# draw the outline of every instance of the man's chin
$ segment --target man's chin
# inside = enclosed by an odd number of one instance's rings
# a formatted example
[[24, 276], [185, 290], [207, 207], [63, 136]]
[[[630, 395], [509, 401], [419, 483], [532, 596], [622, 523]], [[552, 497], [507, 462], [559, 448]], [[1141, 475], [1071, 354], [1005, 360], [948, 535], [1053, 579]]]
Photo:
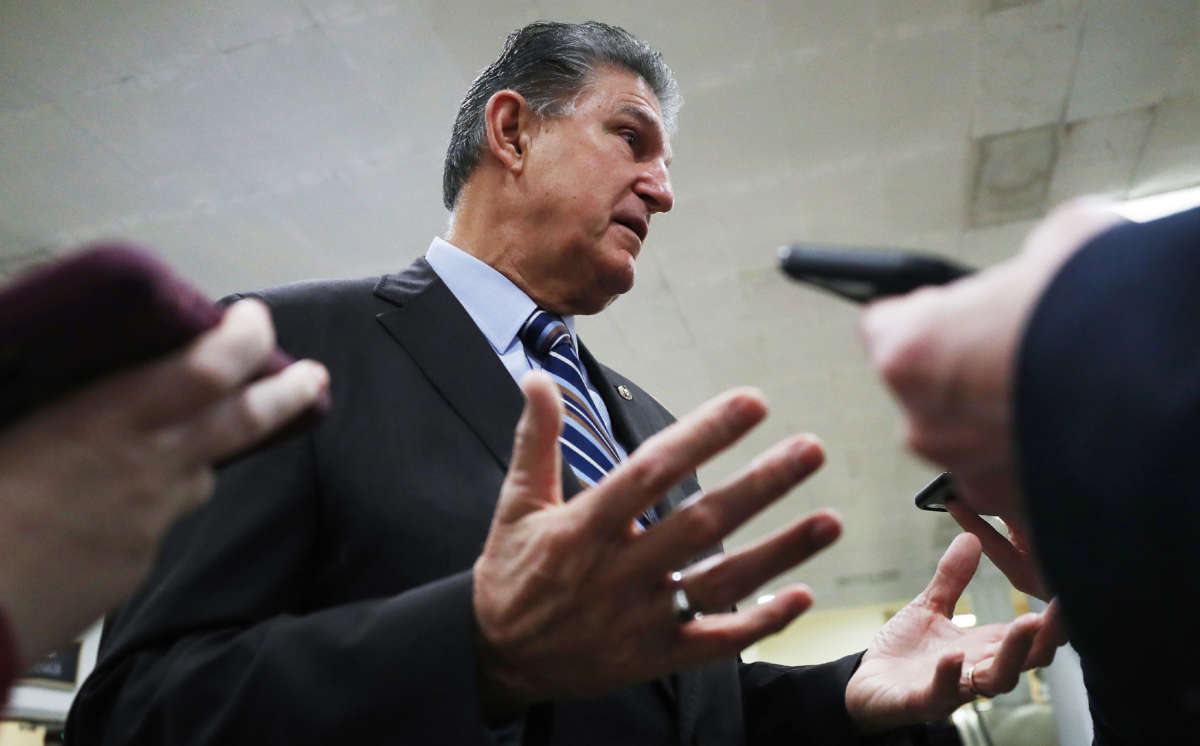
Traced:
[[574, 315], [588, 315], [598, 313], [607, 307], [621, 295], [629, 291], [634, 286], [636, 271], [636, 264], [632, 256], [625, 252], [621, 252], [622, 260], [604, 265], [594, 266], [592, 275], [586, 281], [581, 276], [560, 287], [566, 292], [562, 295], [561, 309], [550, 309], [560, 313]]
[[606, 308], [614, 302], [619, 296], [619, 294], [611, 294], [609, 295], [583, 298], [577, 300], [572, 306], [571, 315], [592, 315], [598, 313]]
[[571, 315], [589, 315], [598, 313], [608, 307], [620, 296], [632, 288], [633, 280], [632, 275], [627, 282], [613, 283], [605, 283], [602, 289], [597, 287], [601, 292], [591, 293], [574, 298], [571, 304], [572, 308]]
[[620, 296], [626, 293], [632, 289], [635, 283], [635, 267], [632, 261], [628, 265], [626, 272], [615, 274], [604, 282], [605, 298], [602, 308], [608, 306]]

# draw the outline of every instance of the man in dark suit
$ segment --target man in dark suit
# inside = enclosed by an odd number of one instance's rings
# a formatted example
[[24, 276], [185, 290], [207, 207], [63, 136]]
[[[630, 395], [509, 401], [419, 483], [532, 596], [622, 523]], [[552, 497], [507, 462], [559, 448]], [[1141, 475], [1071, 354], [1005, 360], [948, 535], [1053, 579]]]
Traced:
[[330, 369], [337, 407], [313, 435], [237, 463], [223, 473], [215, 500], [172, 535], [146, 591], [115, 618], [99, 666], [77, 701], [68, 728], [72, 743], [325, 743], [367, 739], [420, 743], [698, 744], [855, 742], [861, 733], [938, 717], [978, 693], [1011, 689], [1017, 672], [1049, 653], [1034, 643], [1043, 621], [1033, 615], [1008, 625], [961, 632], [947, 615], [973, 571], [979, 547], [961, 541], [949, 552], [933, 582], [867, 654], [808, 668], [738, 664], [736, 651], [785, 625], [812, 602], [803, 585], [780, 589], [772, 601], [730, 614], [733, 602], [837, 538], [837, 516], [820, 510], [737, 554], [714, 554], [720, 538], [818, 467], [822, 450], [811, 436], [790, 437], [726, 483], [697, 499], [694, 467], [744, 434], [766, 414], [760, 395], [743, 389], [716, 398], [679, 423], [638, 386], [596, 361], [572, 333], [574, 314], [598, 312], [633, 284], [635, 262], [653, 215], [671, 209], [669, 132], [679, 100], [673, 79], [657, 53], [620, 29], [600, 24], [534, 24], [511, 35], [500, 58], [478, 78], [462, 103], [447, 157], [445, 191], [452, 229], [405, 272], [372, 280], [301, 284], [262, 293], [288, 350], [322, 360]]
[[[1200, 424], [1200, 208], [1145, 224], [1126, 223], [1101, 202], [1081, 201], [1062, 207], [1033, 231], [1022, 254], [967, 280], [872, 307], [862, 324], [874, 362], [907, 411], [913, 448], [954, 471], [964, 502], [953, 511], [960, 524], [980, 537], [985, 550], [1021, 590], [1041, 595], [1057, 594], [1073, 642], [1083, 661], [1098, 744], [1175, 744], [1196, 742], [1200, 728], [1199, 650], [1192, 634], [1199, 608], [1200, 507], [1195, 480]], [[978, 518], [976, 511], [1000, 514], [1015, 533], [1012, 543]]]

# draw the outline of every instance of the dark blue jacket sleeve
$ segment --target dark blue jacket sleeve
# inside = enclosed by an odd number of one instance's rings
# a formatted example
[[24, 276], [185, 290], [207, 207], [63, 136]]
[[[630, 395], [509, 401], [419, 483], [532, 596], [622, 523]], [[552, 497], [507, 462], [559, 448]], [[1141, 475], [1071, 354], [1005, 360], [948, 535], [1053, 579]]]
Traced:
[[1086, 662], [1099, 743], [1178, 743], [1179, 729], [1190, 727], [1194, 739], [1200, 714], [1200, 679], [1195, 631], [1200, 602], [1200, 489], [1196, 481], [1200, 455], [1200, 209], [1150, 223], [1122, 225], [1101, 235], [1074, 255], [1052, 281], [1032, 314], [1019, 351], [1014, 393], [1017, 459], [1039, 557], [1064, 609], [1076, 647]]

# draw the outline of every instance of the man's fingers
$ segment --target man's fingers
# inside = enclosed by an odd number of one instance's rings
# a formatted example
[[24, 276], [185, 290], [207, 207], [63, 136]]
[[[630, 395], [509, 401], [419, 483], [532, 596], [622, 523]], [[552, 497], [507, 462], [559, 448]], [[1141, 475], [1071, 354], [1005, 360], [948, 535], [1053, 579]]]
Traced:
[[916, 714], [925, 719], [943, 717], [963, 702], [962, 681], [964, 653], [959, 650], [945, 652], [936, 663], [925, 706], [918, 708]]
[[1037, 614], [1026, 614], [1013, 621], [1010, 625], [994, 657], [989, 661], [980, 662], [975, 669], [974, 681], [979, 692], [985, 696], [992, 696], [1012, 690], [1016, 685], [1041, 624]]
[[1024, 548], [1020, 535], [1013, 528], [1015, 540], [1007, 538], [965, 504], [958, 500], [947, 503], [947, 510], [961, 527], [979, 540], [983, 551], [1001, 571], [1016, 589], [1047, 601], [1048, 595], [1033, 560]]
[[521, 387], [525, 395], [525, 407], [516, 427], [511, 464], [502, 488], [495, 516], [498, 521], [509, 522], [547, 505], [561, 503], [561, 452], [558, 439], [562, 429], [563, 406], [558, 388], [549, 375], [541, 371], [532, 371], [522, 378]]
[[808, 516], [743, 550], [702, 563], [686, 574], [683, 584], [692, 603], [700, 610], [722, 611], [729, 608], [771, 579], [803, 562], [833, 542], [841, 534], [841, 523], [835, 512], [826, 510]]
[[1057, 599], [1053, 599], [1045, 611], [1041, 613], [1042, 623], [1035, 637], [1031, 648], [1023, 667], [1027, 669], [1048, 666], [1053, 660], [1058, 649], [1068, 641], [1068, 633], [1060, 610], [1060, 606]]
[[254, 383], [227, 396], [195, 418], [174, 429], [171, 445], [182, 458], [196, 464], [211, 463], [236, 453], [265, 437], [290, 421], [314, 403], [328, 387], [329, 377], [325, 368], [314, 360], [295, 362], [279, 373]]
[[1056, 647], [1061, 646], [1069, 642], [1070, 634], [1065, 616], [1058, 598], [1054, 597], [1050, 602], [1047, 608], [1043, 613], [1043, 627], [1050, 632], [1048, 639], [1052, 641]]
[[960, 534], [955, 539], [939, 561], [934, 576], [918, 598], [923, 603], [928, 607], [948, 618], [952, 616], [955, 605], [976, 571], [980, 556], [980, 543], [972, 534]]
[[228, 308], [217, 326], [201, 335], [183, 349], [130, 375], [117, 378], [113, 383], [122, 390], [122, 399], [128, 403], [127, 412], [130, 420], [144, 427], [158, 427], [189, 418], [251, 379], [262, 370], [274, 349], [275, 335], [269, 312], [263, 303], [248, 298]]
[[572, 503], [590, 516], [589, 523], [605, 533], [628, 531], [635, 517], [659, 500], [665, 492], [714, 455], [735, 442], [766, 416], [766, 405], [760, 393], [750, 389], [734, 389], [707, 402], [683, 419], [649, 439], [595, 488], [575, 498]]
[[[676, 509], [660, 523], [650, 528], [636, 545], [629, 550], [629, 561], [636, 567], [643, 567], [653, 575], [678, 568], [717, 544], [725, 536], [804, 479], [822, 464], [824, 456], [819, 443], [813, 436], [800, 435], [779, 444], [759, 457], [737, 476], [718, 487]], [[793, 539], [804, 539], [803, 531]]]
[[174, 486], [172, 493], [173, 500], [159, 500], [161, 521], [155, 528], [153, 534], [156, 538], [177, 517], [182, 513], [197, 507], [206, 501], [213, 491], [216, 479], [212, 467], [204, 464], [196, 466], [189, 474], [180, 478]]
[[950, 500], [946, 506], [947, 510], [961, 528], [979, 540], [982, 550], [1011, 581], [1014, 574], [1020, 575], [1025, 559], [1019, 555], [1010, 541], [985, 520], [959, 500]]
[[959, 500], [951, 500], [946, 503], [946, 509], [963, 530], [979, 538], [984, 553], [988, 555], [989, 543], [998, 547], [1002, 541], [1004, 548], [1011, 549], [1011, 544], [977, 513]]
[[957, 422], [952, 419], [953, 413], [945, 415], [946, 407], [940, 405], [937, 410], [930, 406], [920, 411], [910, 406], [906, 411], [907, 417], [900, 430], [900, 437], [905, 447], [933, 464], [942, 465], [952, 465], [955, 474], [963, 472], [965, 464], [972, 464], [987, 453], [980, 450], [988, 444], [986, 433], [982, 433], [975, 422]]
[[737, 612], [706, 615], [679, 626], [675, 657], [678, 667], [685, 667], [737, 655], [742, 650], [762, 638], [780, 631], [812, 605], [811, 591], [804, 585], [796, 584], [777, 591], [773, 599]]
[[918, 333], [929, 326], [928, 319], [936, 314], [943, 292], [939, 287], [925, 287], [900, 298], [890, 298], [872, 303], [866, 309], [859, 322], [859, 331], [872, 364], [892, 390], [897, 393], [902, 402], [920, 410], [926, 401], [926, 394], [933, 389], [926, 385], [938, 369], [935, 363], [942, 355], [937, 338]]

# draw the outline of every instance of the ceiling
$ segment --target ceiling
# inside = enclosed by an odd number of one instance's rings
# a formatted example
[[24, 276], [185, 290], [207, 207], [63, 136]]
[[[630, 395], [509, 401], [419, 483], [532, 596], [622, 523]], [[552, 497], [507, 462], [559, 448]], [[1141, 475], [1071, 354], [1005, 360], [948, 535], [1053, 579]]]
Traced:
[[820, 474], [738, 533], [734, 543], [765, 533], [803, 510], [835, 505], [847, 520], [841, 543], [796, 572], [826, 606], [905, 598], [921, 588], [955, 528], [948, 519], [912, 510], [910, 497], [932, 473], [897, 446], [898, 413], [867, 368], [856, 338], [856, 308], [785, 281], [774, 268], [774, 247], [792, 240], [921, 248], [983, 266], [1013, 252], [1046, 207], [1077, 194], [1142, 195], [1200, 183], [1200, 11], [1196, 0], [825, 0], [772, 0], [765, 2], [491, 0], [487, 2], [348, 0], [80, 0], [49, 2], [0, 1], [0, 273], [8, 273], [97, 236], [126, 236], [153, 247], [213, 295], [311, 277], [372, 274], [403, 268], [446, 223], [440, 200], [440, 161], [459, 97], [511, 28], [538, 18], [603, 20], [623, 25], [663, 50], [687, 97], [674, 143], [676, 208], [658, 219], [639, 264], [637, 287], [604, 314], [579, 323], [588, 346], [681, 414], [728, 385], [752, 384], [766, 391], [774, 412], [766, 425], [701, 472], [710, 485], [789, 431], [815, 431], [826, 441], [829, 461]]

